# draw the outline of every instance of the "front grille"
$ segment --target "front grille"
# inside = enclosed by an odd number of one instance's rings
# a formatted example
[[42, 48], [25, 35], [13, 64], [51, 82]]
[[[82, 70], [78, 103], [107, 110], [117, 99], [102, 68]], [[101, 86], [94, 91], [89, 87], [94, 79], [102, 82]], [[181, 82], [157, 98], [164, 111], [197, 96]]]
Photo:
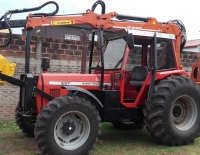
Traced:
[[60, 89], [50, 89], [50, 95], [55, 98], [60, 96]]
[[[39, 77], [38, 76], [34, 76], [33, 79], [33, 86], [36, 87], [37, 87], [37, 85]], [[32, 97], [35, 98], [36, 96], [36, 92], [33, 91], [32, 93]]]
[[34, 76], [33, 79], [33, 84], [36, 88], [37, 86], [39, 76], [38, 78], [38, 76]]

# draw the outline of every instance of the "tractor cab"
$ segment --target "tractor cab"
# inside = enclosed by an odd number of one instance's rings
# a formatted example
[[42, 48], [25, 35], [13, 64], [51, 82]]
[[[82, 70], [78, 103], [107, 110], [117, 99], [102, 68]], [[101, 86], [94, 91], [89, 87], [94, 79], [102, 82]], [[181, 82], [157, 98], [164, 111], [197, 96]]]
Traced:
[[96, 69], [94, 73], [100, 74], [102, 73], [111, 75], [111, 86], [103, 89], [118, 90], [120, 93], [120, 102], [126, 107], [135, 107], [144, 105], [144, 101], [147, 97], [149, 88], [151, 81], [151, 75], [155, 72], [155, 85], [157, 79], [158, 81], [162, 74], [168, 74], [173, 71], [177, 69], [177, 65], [175, 57], [175, 53], [174, 44], [175, 38], [173, 34], [158, 33], [154, 36], [155, 32], [149, 32], [134, 30], [133, 33], [129, 33], [125, 30], [122, 30], [104, 35], [104, 41], [102, 47], [103, 52], [103, 56], [97, 64]]

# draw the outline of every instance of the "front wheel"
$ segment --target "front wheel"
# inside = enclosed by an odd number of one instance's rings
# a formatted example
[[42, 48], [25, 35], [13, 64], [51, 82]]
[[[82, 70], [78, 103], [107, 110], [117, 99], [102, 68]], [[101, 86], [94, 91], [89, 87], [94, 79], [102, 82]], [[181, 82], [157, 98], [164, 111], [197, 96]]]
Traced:
[[182, 145], [189, 144], [195, 141], [195, 139], [198, 135], [200, 131], [200, 124], [199, 126], [200, 118], [200, 89], [198, 85], [189, 79], [183, 76], [173, 76], [172, 78], [168, 78], [162, 81], [155, 86], [155, 89], [153, 94], [151, 103], [145, 105], [144, 113], [145, 117], [144, 119], [147, 128], [150, 134], [163, 144], [172, 145]]
[[100, 118], [96, 107], [91, 104], [88, 100], [80, 96], [75, 95], [71, 96], [67, 96], [59, 97], [51, 101], [47, 106], [43, 108], [42, 112], [40, 114], [36, 123], [35, 134], [38, 145], [42, 152], [43, 153], [49, 155], [79, 155], [79, 154], [83, 155], [88, 153], [93, 146], [97, 139], [100, 132]]

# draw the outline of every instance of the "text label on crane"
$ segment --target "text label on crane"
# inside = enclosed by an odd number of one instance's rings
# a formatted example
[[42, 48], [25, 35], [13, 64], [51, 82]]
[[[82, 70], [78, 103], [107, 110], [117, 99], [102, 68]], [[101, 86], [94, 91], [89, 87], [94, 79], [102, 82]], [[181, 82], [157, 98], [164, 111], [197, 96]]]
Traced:
[[75, 24], [74, 23], [74, 21], [72, 20], [63, 20], [61, 21], [51, 21], [51, 25], [54, 26], [67, 25]]

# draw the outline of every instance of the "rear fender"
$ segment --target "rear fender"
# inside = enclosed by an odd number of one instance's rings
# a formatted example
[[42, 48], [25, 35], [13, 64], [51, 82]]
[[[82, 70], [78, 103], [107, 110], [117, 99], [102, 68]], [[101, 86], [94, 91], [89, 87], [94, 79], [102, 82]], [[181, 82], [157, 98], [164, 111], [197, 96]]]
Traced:
[[76, 92], [80, 92], [84, 94], [91, 99], [95, 101], [94, 104], [96, 107], [101, 107], [102, 109], [103, 105], [102, 104], [97, 97], [92, 94], [92, 93], [85, 89], [75, 86], [63, 86], [62, 88], [69, 90], [68, 91], [68, 93], [70, 93], [74, 91]]

